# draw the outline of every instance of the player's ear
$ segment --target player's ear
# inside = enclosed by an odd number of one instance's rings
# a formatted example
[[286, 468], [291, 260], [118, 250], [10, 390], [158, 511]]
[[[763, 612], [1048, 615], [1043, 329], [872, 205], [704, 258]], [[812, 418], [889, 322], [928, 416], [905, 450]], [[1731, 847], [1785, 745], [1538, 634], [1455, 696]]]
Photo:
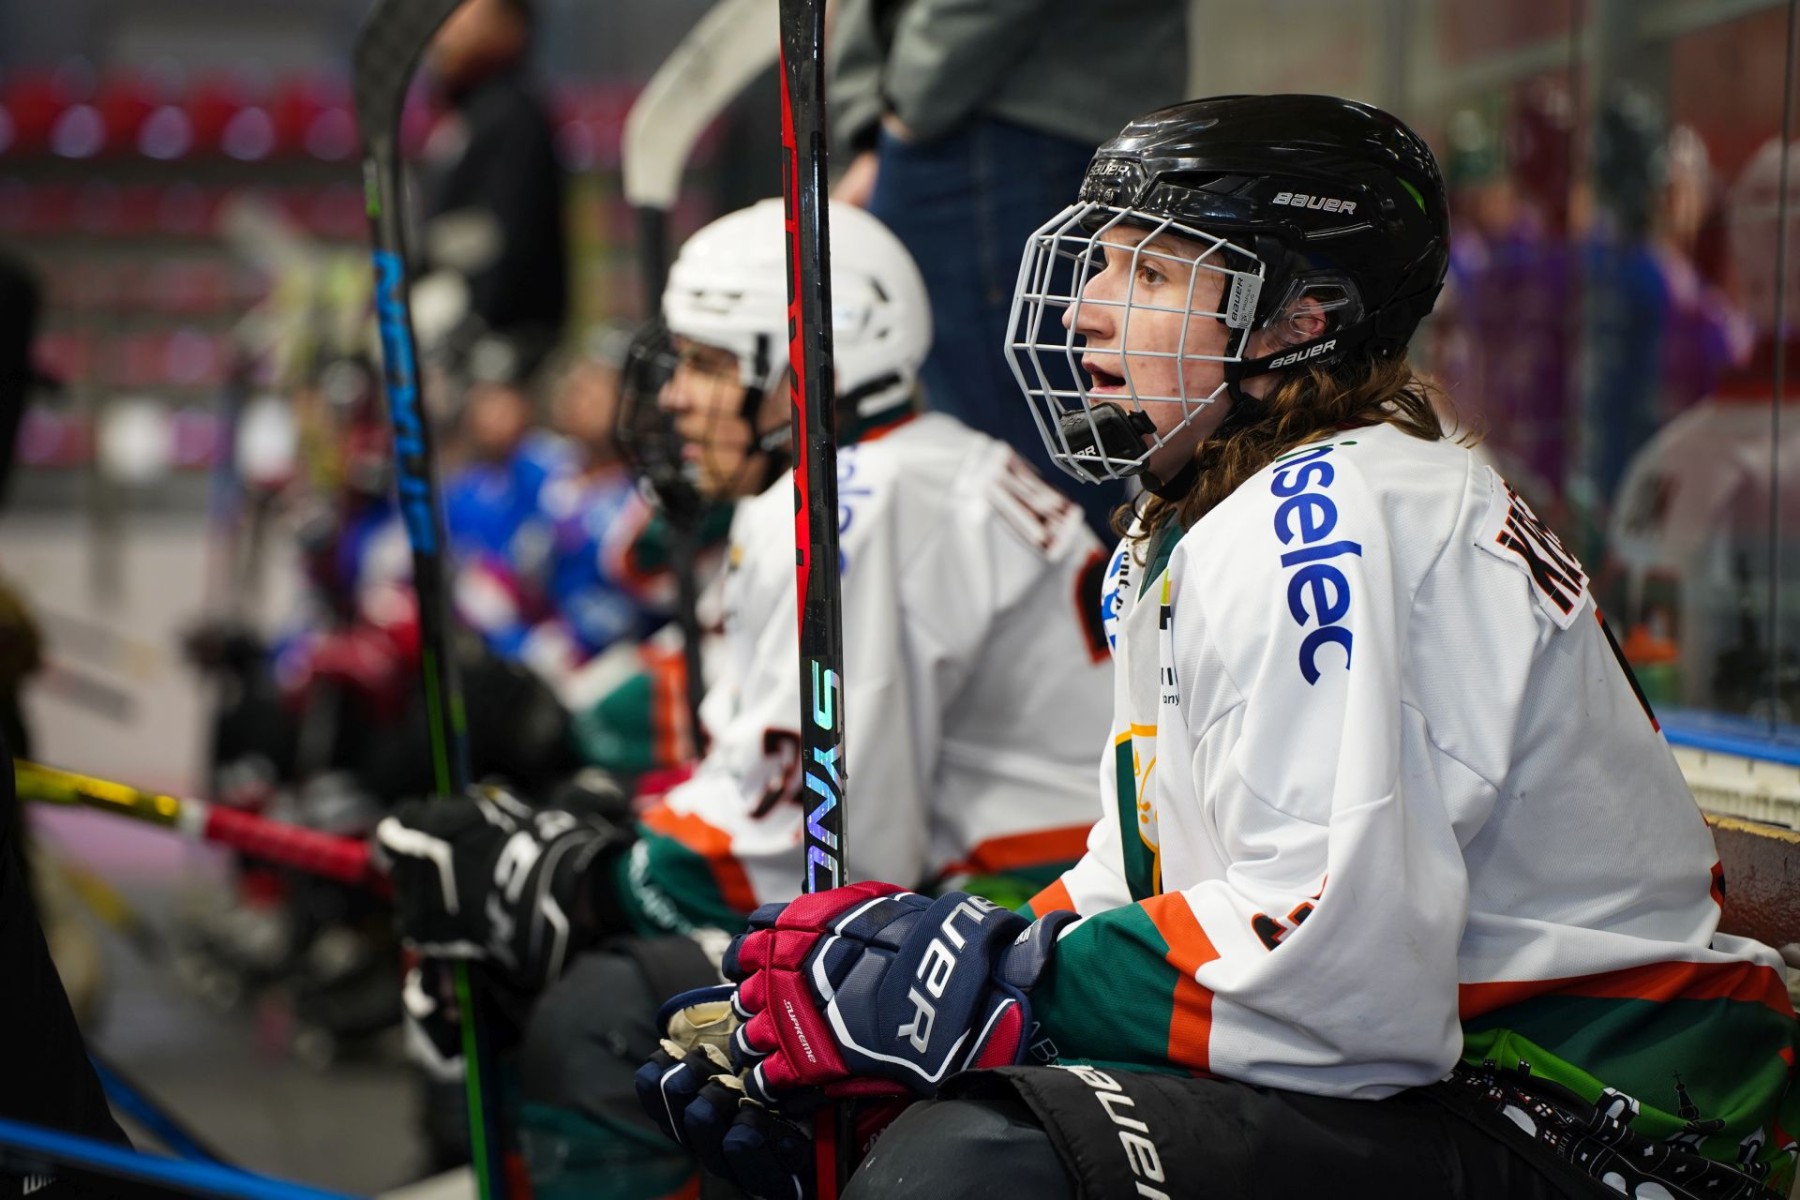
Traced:
[[1305, 343], [1323, 335], [1329, 327], [1329, 317], [1320, 302], [1311, 295], [1302, 295], [1295, 300], [1279, 323], [1284, 332], [1284, 340], [1292, 344]]
[[1325, 334], [1330, 327], [1331, 317], [1325, 306], [1312, 295], [1301, 293], [1253, 334], [1248, 353], [1250, 357], [1272, 354], [1288, 347], [1303, 345]]

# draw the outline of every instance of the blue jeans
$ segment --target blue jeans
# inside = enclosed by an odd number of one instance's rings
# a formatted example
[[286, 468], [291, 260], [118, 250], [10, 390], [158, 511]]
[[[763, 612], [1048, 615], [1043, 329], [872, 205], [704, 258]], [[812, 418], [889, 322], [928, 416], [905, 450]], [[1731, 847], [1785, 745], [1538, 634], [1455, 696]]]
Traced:
[[1028, 236], [1075, 199], [1094, 147], [997, 120], [978, 118], [929, 143], [906, 143], [882, 131], [877, 182], [868, 208], [896, 234], [918, 262], [931, 300], [935, 342], [921, 372], [926, 405], [1010, 444], [1050, 482], [1082, 508], [1104, 544], [1111, 547], [1110, 512], [1125, 500], [1123, 484], [1094, 485], [1078, 481], [1054, 465], [1004, 354], [1012, 297]]

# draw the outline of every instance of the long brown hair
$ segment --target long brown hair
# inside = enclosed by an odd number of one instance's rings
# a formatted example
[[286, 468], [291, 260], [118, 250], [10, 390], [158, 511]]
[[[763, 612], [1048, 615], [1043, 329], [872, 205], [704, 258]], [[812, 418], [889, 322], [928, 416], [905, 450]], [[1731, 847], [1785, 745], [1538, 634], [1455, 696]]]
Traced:
[[[1404, 355], [1392, 358], [1362, 359], [1330, 370], [1311, 368], [1294, 371], [1257, 404], [1262, 410], [1256, 419], [1240, 425], [1229, 419], [1223, 433], [1206, 439], [1195, 451], [1196, 482], [1184, 496], [1168, 500], [1147, 493], [1138, 513], [1137, 537], [1147, 538], [1173, 516], [1183, 528], [1190, 528], [1259, 470], [1290, 449], [1347, 426], [1388, 423], [1421, 440], [1434, 441], [1451, 437], [1471, 445], [1479, 435], [1460, 426], [1449, 400], [1434, 384], [1416, 373]], [[1129, 535], [1134, 511], [1128, 505], [1114, 513], [1114, 527], [1122, 535]]]

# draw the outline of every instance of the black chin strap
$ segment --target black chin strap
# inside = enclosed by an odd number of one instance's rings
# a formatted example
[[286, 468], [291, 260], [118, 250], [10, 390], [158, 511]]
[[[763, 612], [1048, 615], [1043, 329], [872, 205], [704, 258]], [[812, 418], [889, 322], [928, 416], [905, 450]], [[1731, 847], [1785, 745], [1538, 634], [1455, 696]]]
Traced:
[[[1070, 451], [1077, 455], [1092, 453], [1117, 461], [1133, 459], [1144, 454], [1144, 438], [1156, 434], [1154, 422], [1140, 409], [1128, 409], [1116, 404], [1104, 404], [1091, 409], [1065, 414], [1058, 422], [1059, 432]], [[1197, 476], [1197, 467], [1191, 461], [1166, 482], [1145, 468], [1134, 472], [1149, 492], [1167, 500], [1178, 499], [1190, 491]]]
[[1155, 434], [1155, 427], [1148, 415], [1138, 409], [1127, 409], [1120, 405], [1108, 403], [1064, 414], [1058, 421], [1059, 433], [1071, 453], [1077, 455], [1093, 453], [1115, 460], [1130, 460], [1143, 454], [1143, 438]]
[[897, 373], [891, 372], [872, 379], [837, 397], [836, 403], [841, 427], [854, 429], [861, 421], [860, 406], [863, 401], [903, 384], [902, 376]]
[[[757, 434], [754, 417], [760, 408], [765, 392], [763, 388], [747, 388], [741, 414], [752, 434], [751, 452], [762, 460], [758, 493], [773, 485], [792, 465], [793, 438], [791, 422], [784, 422], [765, 432]], [[836, 411], [840, 430], [847, 435], [844, 440], [853, 441], [859, 436], [863, 425], [858, 409], [863, 400], [895, 387], [904, 381], [898, 373], [890, 373], [878, 377], [837, 398]], [[904, 396], [885, 412], [910, 404], [910, 396]]]
[[1166, 482], [1147, 470], [1140, 473], [1140, 478], [1146, 491], [1162, 500], [1172, 502], [1180, 500], [1192, 490], [1199, 477], [1199, 465], [1196, 457], [1190, 457], [1182, 468]]

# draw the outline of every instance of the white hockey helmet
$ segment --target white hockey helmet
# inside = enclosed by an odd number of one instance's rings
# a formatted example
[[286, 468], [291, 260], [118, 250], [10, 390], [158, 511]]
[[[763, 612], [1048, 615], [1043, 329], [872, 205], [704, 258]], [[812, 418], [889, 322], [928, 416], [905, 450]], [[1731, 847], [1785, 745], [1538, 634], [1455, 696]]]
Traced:
[[[1728, 245], [1731, 263], [1748, 317], [1759, 331], [1771, 331], [1776, 317], [1778, 280], [1783, 278], [1777, 254], [1781, 227], [1784, 154], [1780, 137], [1765, 142], [1741, 173], [1729, 196], [1727, 212]], [[1786, 160], [1788, 210], [1786, 217], [1789, 248], [1800, 238], [1800, 141], [1787, 147]], [[1789, 330], [1800, 324], [1800, 279], [1791, 270], [1786, 275], [1782, 307]]]
[[[788, 366], [786, 233], [782, 200], [768, 199], [713, 221], [686, 241], [672, 267], [663, 299], [663, 315], [670, 333], [735, 353], [742, 381], [755, 397], [780, 384]], [[918, 371], [932, 342], [930, 310], [923, 279], [904, 245], [877, 219], [855, 206], [832, 202], [829, 211], [835, 381], [839, 402], [853, 404], [858, 415], [870, 415], [911, 397]]]

